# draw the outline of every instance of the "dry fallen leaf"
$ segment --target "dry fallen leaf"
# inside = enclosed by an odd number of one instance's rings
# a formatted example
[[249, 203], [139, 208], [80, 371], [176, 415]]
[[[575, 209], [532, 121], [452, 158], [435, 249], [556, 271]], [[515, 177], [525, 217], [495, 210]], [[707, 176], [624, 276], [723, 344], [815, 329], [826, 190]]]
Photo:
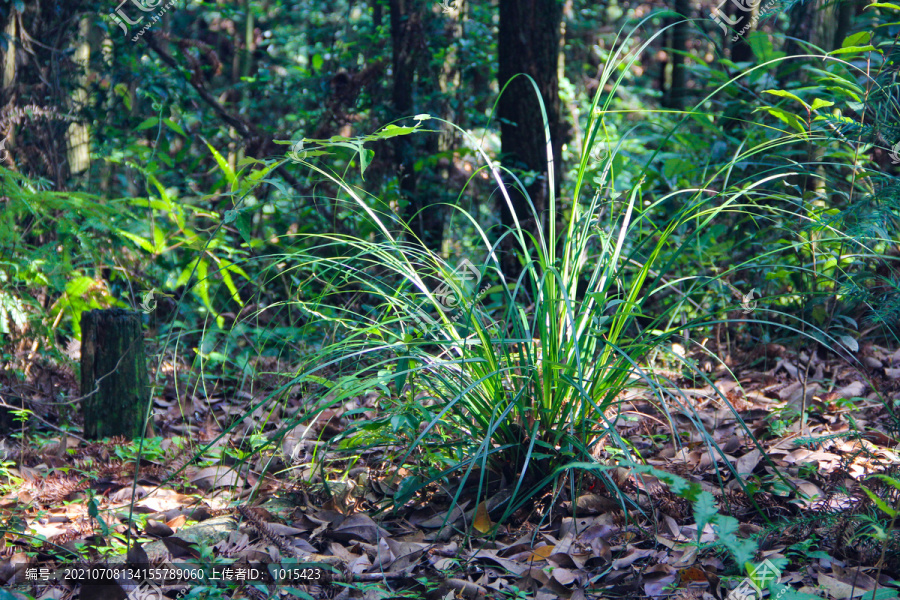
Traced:
[[475, 517], [473, 521], [473, 526], [479, 533], [486, 534], [491, 531], [493, 525], [488, 512], [487, 501], [482, 501], [477, 507]]
[[841, 581], [836, 578], [819, 572], [818, 577], [818, 584], [827, 591], [829, 595], [837, 600], [843, 600], [859, 596], [861, 596], [866, 593], [866, 590], [858, 586], [854, 587], [851, 583], [846, 583]]
[[174, 531], [176, 531], [184, 525], [187, 519], [186, 515], [180, 515], [165, 523]]
[[531, 561], [539, 561], [546, 560], [553, 552], [553, 546], [546, 545], [534, 549], [527, 557], [526, 560]]

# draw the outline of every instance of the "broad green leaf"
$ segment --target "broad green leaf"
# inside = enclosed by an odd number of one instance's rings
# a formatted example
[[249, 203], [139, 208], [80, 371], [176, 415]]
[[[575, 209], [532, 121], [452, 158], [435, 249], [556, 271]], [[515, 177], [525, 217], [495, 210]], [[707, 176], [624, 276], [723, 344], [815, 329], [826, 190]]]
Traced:
[[262, 167], [251, 172], [246, 178], [250, 181], [258, 181], [263, 179], [275, 169], [279, 166], [279, 163], [273, 162], [272, 164], [264, 165]]
[[420, 486], [420, 481], [418, 477], [412, 476], [403, 479], [399, 485], [394, 497], [396, 505], [403, 505], [413, 496]]
[[235, 225], [240, 235], [246, 244], [250, 247], [252, 240], [251, 228], [252, 224], [252, 217], [249, 211], [243, 210], [245, 211], [239, 211], [238, 216], [236, 220]]
[[753, 52], [758, 58], [760, 62], [765, 62], [777, 59], [785, 56], [784, 52], [775, 50], [770, 36], [762, 32], [756, 31], [747, 36], [747, 41]]
[[892, 3], [885, 3], [877, 2], [867, 6], [866, 9], [871, 8], [887, 8], [892, 10], [896, 10], [900, 11], [900, 6]]
[[116, 229], [116, 233], [135, 243], [137, 245], [144, 250], [150, 253], [154, 253], [154, 248], [152, 244], [148, 241], [141, 237], [124, 230]]
[[95, 499], [91, 498], [89, 502], [89, 515], [100, 523], [102, 532], [104, 536], [109, 536], [109, 528], [106, 522], [101, 516], [99, 508]]
[[161, 200], [142, 198], [129, 198], [125, 200], [127, 202], [141, 208], [146, 208], [148, 207], [155, 210], [164, 211], [169, 211], [169, 205], [165, 202]]
[[149, 173], [145, 173], [148, 179], [156, 188], [159, 193], [161, 198], [167, 205], [166, 210], [171, 210], [171, 200], [168, 194], [166, 189], [158, 180], [153, 174]]
[[407, 377], [410, 364], [409, 356], [403, 356], [397, 361], [396, 373], [394, 377], [394, 381], [397, 394], [401, 394]]
[[868, 31], [862, 31], [846, 37], [843, 42], [841, 47], [844, 48], [853, 47], [863, 45], [867, 45], [871, 39], [872, 33]]
[[758, 110], [763, 110], [774, 116], [800, 133], [806, 134], [806, 128], [803, 121], [798, 116], [778, 108], [764, 106]]
[[187, 284], [193, 271], [195, 265], [198, 259], [195, 259], [185, 266], [185, 267], [180, 274], [174, 286], [176, 288]]
[[183, 136], [187, 137], [187, 135], [180, 125], [168, 118], [163, 119], [163, 123], [171, 129], [177, 133]]
[[225, 212], [223, 220], [225, 224], [229, 224], [233, 223], [238, 232], [246, 244], [250, 245], [252, 240], [251, 235], [251, 225], [252, 223], [249, 209], [245, 209], [229, 210]]
[[842, 48], [828, 53], [829, 56], [839, 55], [853, 53], [859, 53], [872, 51], [876, 52], [881, 53], [877, 48], [871, 45], [867, 45], [865, 46], [858, 46]]
[[154, 241], [154, 254], [162, 254], [165, 249], [165, 237], [164, 233], [160, 227], [154, 227], [153, 231]]
[[220, 260], [223, 265], [225, 269], [240, 276], [249, 281], [251, 280], [250, 276], [242, 268], [227, 259], [223, 258]]
[[407, 135], [416, 131], [417, 127], [402, 127], [390, 124], [376, 133], [372, 141], [388, 139], [402, 135]]
[[693, 171], [696, 169], [696, 165], [693, 164], [680, 158], [673, 158], [666, 161], [663, 171], [665, 177], [669, 178]]
[[243, 308], [244, 305], [241, 299], [239, 293], [227, 268], [221, 268], [220, 273], [226, 286], [230, 292], [234, 301]]
[[823, 100], [815, 97], [811, 106], [811, 110], [815, 111], [816, 110], [827, 107], [834, 106], [834, 102]]
[[126, 109], [130, 111], [132, 107], [131, 96], [128, 87], [122, 83], [118, 83], [114, 88], [115, 94], [121, 97], [125, 105]]
[[374, 157], [374, 151], [367, 149], [361, 147], [359, 154], [360, 163], [361, 177], [363, 176], [365, 171], [371, 162]]
[[195, 288], [203, 303], [210, 311], [213, 315], [218, 315], [212, 306], [209, 293], [210, 291], [210, 283], [208, 277], [208, 262], [204, 259], [201, 258], [197, 265], [197, 281]]
[[158, 117], [150, 117], [144, 121], [135, 128], [135, 131], [140, 131], [148, 129], [157, 125], [159, 121]]
[[264, 179], [263, 182], [270, 184], [277, 188], [285, 197], [290, 197], [294, 194], [286, 187], [282, 181], [274, 179]]
[[807, 110], [809, 107], [804, 101], [797, 96], [787, 91], [783, 90], [764, 90], [764, 93], [770, 94], [779, 97], [789, 98], [795, 100], [803, 105]]
[[233, 170], [225, 158], [208, 142], [206, 142], [207, 145], [214, 157], [221, 170], [224, 172], [226, 179], [231, 186], [233, 191], [236, 184], [236, 177]]
[[321, 69], [324, 64], [324, 60], [321, 54], [316, 53], [313, 57], [311, 62], [313, 69], [317, 71]]

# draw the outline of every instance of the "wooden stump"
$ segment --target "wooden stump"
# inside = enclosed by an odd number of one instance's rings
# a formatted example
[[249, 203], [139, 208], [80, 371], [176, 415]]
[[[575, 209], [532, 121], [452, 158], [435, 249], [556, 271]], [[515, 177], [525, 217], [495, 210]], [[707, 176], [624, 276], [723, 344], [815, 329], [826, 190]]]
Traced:
[[115, 309], [105, 310], [93, 310], [82, 313], [81, 320], [82, 341], [81, 346], [81, 391], [85, 438], [96, 439], [118, 435], [134, 438], [142, 436], [148, 391], [148, 384], [140, 313]]

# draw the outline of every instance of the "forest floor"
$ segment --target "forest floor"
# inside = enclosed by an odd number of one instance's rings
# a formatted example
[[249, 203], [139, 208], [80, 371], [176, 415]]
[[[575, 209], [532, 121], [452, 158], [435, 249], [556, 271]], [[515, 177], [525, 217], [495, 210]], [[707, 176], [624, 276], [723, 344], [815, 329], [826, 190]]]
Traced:
[[[615, 465], [621, 457], [601, 444], [595, 458], [611, 467], [606, 481], [586, 475], [563, 479], [498, 524], [516, 474], [471, 474], [467, 484], [448, 478], [397, 506], [393, 499], [425, 453], [410, 455], [402, 467], [403, 448], [382, 445], [351, 453], [327, 443], [354, 421], [376, 418], [380, 398], [374, 392], [347, 402], [281, 435], [273, 435], [303, 406], [308, 390], [290, 390], [283, 401], [247, 411], [285, 381], [280, 375], [263, 375], [252, 382], [187, 380], [172, 363], [163, 372], [166, 384], [154, 398], [153, 437], [145, 438], [136, 469], [137, 445], [127, 440], [88, 442], [58, 426], [75, 415], [65, 398], [78, 396], [74, 376], [65, 366], [34, 367], [27, 382], [8, 377], [0, 383], [2, 404], [33, 411], [29, 422], [8, 421], [0, 445], [0, 521], [5, 542], [0, 549], [0, 598], [317, 598], [739, 598], [776, 597], [763, 586], [773, 581], [792, 590], [781, 597], [895, 598], [900, 577], [900, 534], [892, 512], [900, 508], [900, 492], [874, 473], [900, 479], [900, 446], [895, 398], [900, 396], [900, 352], [870, 345], [859, 349], [854, 366], [838, 356], [819, 357], [772, 344], [728, 359], [731, 371], [708, 371], [708, 383], [665, 372], [671, 385], [658, 390], [632, 389], [609, 416], [644, 464], [698, 484], [715, 497], [718, 513], [734, 518], [735, 528], [707, 523], [708, 511], [680, 497], [650, 471]], [[753, 546], [753, 559], [770, 570], [751, 580], [733, 560], [728, 547], [744, 542]], [[258, 372], [291, 372], [286, 365], [257, 365]]]

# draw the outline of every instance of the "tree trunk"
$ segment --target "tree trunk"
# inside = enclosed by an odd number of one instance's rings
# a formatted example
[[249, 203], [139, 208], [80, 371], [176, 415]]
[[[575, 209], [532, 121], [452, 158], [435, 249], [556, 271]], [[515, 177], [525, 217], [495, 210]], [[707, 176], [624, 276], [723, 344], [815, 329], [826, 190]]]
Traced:
[[[808, 53], [808, 47], [802, 42], [808, 42], [827, 51], [833, 50], [832, 44], [837, 44], [835, 33], [839, 27], [838, 19], [839, 15], [834, 4], [825, 0], [816, 0], [811, 2], [794, 5], [790, 11], [790, 24], [784, 48], [784, 52], [789, 56]], [[807, 80], [806, 72], [800, 69], [800, 63], [796, 61], [787, 61], [780, 64], [784, 67], [780, 71], [780, 76], [789, 77], [794, 70], [800, 71], [800, 80]]]
[[[419, 0], [390, 0], [393, 79], [392, 101], [395, 118], [412, 116], [414, 110], [413, 97], [416, 68], [416, 52], [423, 43], [422, 29], [423, 3]], [[439, 206], [434, 205], [419, 191], [415, 167], [416, 157], [415, 146], [410, 136], [397, 136], [393, 142], [394, 162], [399, 181], [400, 192], [405, 202], [403, 215], [411, 230], [412, 235], [420, 241], [424, 247], [436, 252], [440, 251], [443, 233], [443, 215]]]
[[[535, 234], [539, 224], [545, 231], [548, 218], [550, 185], [558, 195], [561, 154], [558, 83], [557, 68], [563, 3], [559, 0], [499, 0], [498, 81], [501, 90], [516, 74], [525, 73], [536, 82], [547, 114], [554, 174], [553, 181], [549, 180], [545, 125], [540, 106], [531, 82], [524, 76], [516, 77], [502, 93], [499, 99], [497, 116], [500, 121], [503, 165], [517, 173], [532, 172], [536, 175], [526, 187], [527, 197], [509, 179], [507, 185], [515, 214], [524, 231]], [[514, 250], [519, 244], [508, 235], [501, 249], [504, 270], [507, 276], [516, 277], [521, 271], [521, 264]], [[505, 228], [515, 227], [513, 217], [503, 196], [498, 194], [499, 210]], [[529, 197], [536, 211], [530, 209]]]
[[376, 29], [381, 27], [383, 18], [383, 9], [382, 0], [372, 0], [372, 11], [373, 25]]
[[[88, 78], [90, 67], [91, 45], [89, 39], [90, 35], [91, 19], [84, 17], [79, 21], [78, 33], [73, 60], [78, 66], [82, 72], [77, 81], [75, 89], [71, 92], [70, 103], [75, 112], [82, 112], [88, 103]], [[70, 175], [76, 175], [90, 169], [90, 131], [89, 126], [81, 123], [71, 123], [68, 128], [67, 135], [67, 154]]]
[[[747, 62], [752, 62], [754, 59], [754, 53], [748, 41], [748, 37], [756, 30], [761, 0], [752, 5], [752, 10], [746, 11], [734, 5], [735, 12], [733, 18], [737, 20], [732, 33], [729, 37], [729, 41], [731, 41], [731, 60], [736, 63]], [[736, 35], [737, 39], [733, 40]]]
[[144, 415], [148, 398], [148, 380], [146, 368], [140, 313], [130, 312], [119, 309], [85, 311], [81, 317], [81, 393], [83, 397], [84, 433], [88, 439], [98, 439], [119, 435], [135, 438], [143, 435]]
[[691, 7], [690, 0], [675, 0], [674, 10], [684, 18], [676, 17], [677, 21], [672, 30], [672, 74], [671, 85], [666, 96], [666, 106], [678, 110], [684, 109], [684, 99], [686, 88], [685, 54], [687, 50], [690, 23], [684, 20], [691, 17]]
[[852, 26], [853, 18], [856, 14], [857, 8], [856, 2], [849, 0], [842, 0], [838, 6], [836, 18], [836, 27], [833, 41], [832, 42], [832, 48], [840, 48], [844, 39], [846, 38], [850, 31]]

